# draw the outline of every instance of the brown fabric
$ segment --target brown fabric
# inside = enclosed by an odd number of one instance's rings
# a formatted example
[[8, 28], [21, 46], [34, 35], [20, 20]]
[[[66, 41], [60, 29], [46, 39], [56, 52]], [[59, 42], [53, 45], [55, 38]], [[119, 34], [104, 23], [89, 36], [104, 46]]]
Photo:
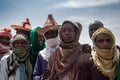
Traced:
[[[111, 79], [109, 80], [114, 80], [114, 79], [116, 76], [116, 70], [118, 58], [117, 57], [117, 52], [115, 44], [115, 38], [112, 32], [106, 28], [102, 27], [103, 28], [100, 28], [94, 32], [92, 36], [93, 43], [94, 47], [93, 45], [94, 50], [95, 50], [93, 54], [94, 54], [93, 57], [94, 64], [97, 66], [98, 70], [102, 72], [104, 75], [109, 77]], [[106, 49], [100, 49], [96, 46], [95, 42], [95, 38], [100, 34], [103, 33], [110, 35], [113, 41], [113, 45], [111, 49], [110, 50]]]
[[[88, 59], [89, 59], [90, 55], [90, 54], [85, 53], [82, 51], [79, 52], [79, 49], [78, 52], [79, 53], [74, 54], [73, 51], [71, 51], [72, 53], [68, 55], [67, 56], [62, 58], [62, 54], [61, 50], [62, 51], [65, 49], [60, 49], [60, 48], [54, 53], [56, 54], [51, 55], [51, 56], [49, 60], [49, 68], [47, 69], [51, 70], [50, 79], [51, 80], [63, 80], [64, 77], [67, 77], [67, 79], [72, 80], [78, 80], [78, 75], [80, 71], [80, 67], [82, 63]], [[78, 49], [77, 48], [74, 48], [74, 51]]]
[[[109, 77], [104, 75], [103, 73], [102, 75], [102, 72], [98, 70], [96, 65], [94, 63], [92, 57], [89, 61], [85, 60], [87, 61], [84, 60], [82, 64], [81, 64], [79, 76], [78, 78], [80, 78], [77, 80], [110, 80], [110, 78]], [[113, 80], [118, 80], [116, 78]], [[85, 56], [84, 58], [86, 58]]]

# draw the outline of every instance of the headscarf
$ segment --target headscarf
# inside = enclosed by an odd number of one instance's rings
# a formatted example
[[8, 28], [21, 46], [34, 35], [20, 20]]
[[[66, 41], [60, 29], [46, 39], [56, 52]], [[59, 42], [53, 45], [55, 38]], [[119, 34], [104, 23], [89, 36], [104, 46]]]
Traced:
[[[100, 28], [94, 32], [92, 36], [93, 44], [93, 49], [95, 50], [93, 54], [93, 60], [97, 67], [102, 73], [103, 74], [106, 76], [107, 76], [111, 79], [109, 80], [114, 80], [115, 76], [116, 78], [116, 74], [117, 70], [116, 72], [117, 64], [118, 60], [116, 47], [115, 44], [115, 38], [112, 32], [106, 28], [102, 27], [103, 28]], [[96, 37], [100, 34], [103, 34], [102, 33], [110, 35], [113, 41], [113, 45], [111, 49], [110, 50], [106, 49], [100, 49], [96, 46], [95, 41]]]
[[41, 27], [37, 27], [33, 29], [30, 34], [30, 40], [32, 45], [31, 48], [31, 62], [33, 66], [34, 67], [38, 53], [40, 53], [38, 52], [42, 50], [46, 47], [45, 42], [45, 40], [42, 45], [39, 45], [38, 42], [38, 33], [36, 31]]
[[13, 50], [11, 55], [9, 56], [7, 60], [8, 68], [8, 77], [15, 73], [16, 70], [19, 66], [20, 68], [20, 63], [23, 63], [25, 67], [25, 79], [27, 80], [31, 80], [32, 68], [29, 57], [29, 45], [20, 51], [20, 49], [15, 47], [14, 46], [14, 42], [17, 40], [23, 40], [27, 42], [28, 42], [28, 38], [24, 35], [20, 34], [16, 34], [18, 35], [15, 35], [11, 41], [12, 46], [12, 50]]
[[[79, 45], [79, 37], [81, 33], [82, 27], [80, 23], [76, 22], [68, 21], [64, 21], [59, 31], [59, 35], [61, 42], [60, 40], [60, 45], [63, 49], [63, 47], [66, 48], [72, 48], [77, 45]], [[61, 32], [62, 34], [61, 30], [63, 29], [63, 25], [66, 23], [71, 23], [73, 25], [74, 29], [76, 28], [75, 32], [76, 30], [75, 35], [75, 40], [71, 43], [67, 43], [63, 42]]]
[[[7, 37], [10, 39], [12, 38], [11, 29], [10, 28], [3, 28], [3, 29], [0, 29], [0, 36]], [[9, 52], [10, 49], [10, 45], [9, 44], [7, 45], [6, 44], [0, 43], [0, 53], [4, 54], [3, 53], [6, 53]], [[10, 43], [8, 42], [8, 43]]]
[[9, 28], [2, 28], [4, 29], [0, 29], [0, 36], [6, 36], [10, 38], [11, 39], [12, 38], [11, 29]]
[[[61, 42], [60, 43], [60, 48], [56, 50], [56, 52], [52, 55], [51, 56], [49, 61], [49, 65], [51, 72], [50, 80], [56, 80], [59, 76], [59, 80], [60, 79], [62, 80], [63, 78], [67, 79], [64, 77], [69, 77], [69, 80], [75, 80], [77, 79], [78, 71], [79, 73], [78, 67], [80, 66], [78, 66], [75, 68], [71, 67], [75, 64], [78, 64], [75, 62], [77, 62], [80, 52], [80, 47], [81, 47], [79, 43], [79, 38], [81, 30], [81, 27], [83, 26], [79, 26], [78, 23], [73, 22], [69, 21], [65, 21], [60, 29], [59, 34]], [[69, 43], [67, 43], [63, 42], [61, 33], [62, 33], [63, 26], [66, 22], [67, 24], [67, 22], [72, 24], [75, 30], [75, 38], [73, 42]]]

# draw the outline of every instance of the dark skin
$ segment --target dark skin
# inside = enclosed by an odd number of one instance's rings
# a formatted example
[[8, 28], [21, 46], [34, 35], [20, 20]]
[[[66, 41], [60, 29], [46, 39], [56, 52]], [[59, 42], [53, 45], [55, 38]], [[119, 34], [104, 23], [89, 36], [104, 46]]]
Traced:
[[[67, 23], [63, 25], [62, 36], [64, 38], [62, 38], [64, 42], [69, 43], [73, 41], [75, 37], [75, 29], [74, 29], [72, 24], [71, 23]], [[49, 69], [45, 70], [44, 74], [41, 76], [41, 80], [44, 80], [50, 77], [51, 70], [47, 70]], [[82, 46], [82, 50], [86, 52], [87, 54], [87, 52], [90, 53], [91, 51], [91, 46], [88, 44], [83, 44]], [[47, 38], [46, 35], [45, 37]]]
[[54, 38], [58, 36], [58, 30], [50, 30], [46, 32], [44, 33], [46, 34], [44, 34], [46, 38], [47, 39]]
[[6, 36], [0, 36], [0, 43], [5, 45], [9, 45], [10, 41], [10, 38]]
[[89, 37], [91, 38], [93, 33], [98, 29], [104, 26], [102, 22], [95, 20], [94, 22], [90, 23], [89, 28]]
[[107, 34], [103, 33], [101, 34], [100, 34], [96, 37], [95, 42], [96, 46], [101, 49], [108, 49], [108, 50], [112, 48], [113, 44], [113, 40], [111, 36]]

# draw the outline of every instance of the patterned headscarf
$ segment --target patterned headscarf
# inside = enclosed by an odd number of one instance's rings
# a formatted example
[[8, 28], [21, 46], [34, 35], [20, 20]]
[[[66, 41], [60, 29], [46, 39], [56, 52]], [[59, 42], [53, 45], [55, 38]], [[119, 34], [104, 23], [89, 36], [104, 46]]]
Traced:
[[18, 55], [17, 51], [18, 53], [17, 47], [16, 49], [13, 45], [16, 40], [21, 40], [28, 41], [28, 38], [24, 35], [20, 34], [16, 34], [18, 35], [15, 35], [11, 41], [12, 45], [12, 50], [13, 50], [12, 54], [8, 57], [7, 61], [8, 67], [8, 76], [10, 76], [15, 73], [16, 70], [19, 66], [20, 68], [20, 63], [23, 63], [25, 66], [25, 79], [27, 80], [31, 80], [32, 68], [29, 57], [29, 46], [26, 47], [24, 51], [24, 53], [22, 50], [23, 54], [22, 52], [20, 56], [20, 52]]
[[[95, 51], [93, 53], [93, 60], [97, 67], [104, 75], [109, 77], [111, 79], [109, 80], [114, 80], [114, 79], [116, 76], [116, 71], [118, 59], [117, 54], [115, 43], [115, 38], [112, 32], [106, 28], [102, 27], [104, 28], [100, 28], [94, 32], [92, 36], [93, 44], [93, 48]], [[100, 34], [102, 34], [102, 33], [110, 35], [113, 41], [113, 45], [111, 49], [110, 50], [106, 49], [100, 49], [96, 46], [95, 41], [96, 37]]]
[[[82, 27], [80, 23], [76, 22], [68, 21], [64, 21], [59, 31], [60, 42], [60, 46], [66, 48], [72, 48], [77, 45], [79, 45], [79, 37], [81, 33], [82, 29]], [[61, 33], [63, 32], [61, 30], [63, 29], [63, 25], [66, 23], [71, 23], [73, 26], [75, 30], [75, 40], [71, 43], [67, 43], [63, 42]]]
[[[61, 40], [60, 44], [60, 48], [56, 50], [56, 52], [52, 54], [52, 55], [49, 60], [49, 67], [51, 71], [51, 73], [50, 80], [59, 80], [56, 78], [60, 78], [58, 79], [61, 80], [64, 78], [66, 79], [66, 77], [70, 79], [68, 80], [77, 80], [79, 69], [78, 70], [79, 66], [77, 66], [73, 68], [72, 66], [74, 65], [78, 65], [77, 61], [80, 53], [81, 47], [79, 43], [79, 38], [81, 31], [82, 27], [81, 29], [82, 26], [79, 26], [78, 23], [73, 22], [69, 21], [65, 21], [64, 23], [63, 21], [63, 24], [59, 32], [59, 35]], [[75, 38], [73, 42], [69, 43], [67, 43], [63, 42], [61, 32], [62, 34], [63, 25], [66, 23], [71, 23], [73, 26], [75, 30]]]

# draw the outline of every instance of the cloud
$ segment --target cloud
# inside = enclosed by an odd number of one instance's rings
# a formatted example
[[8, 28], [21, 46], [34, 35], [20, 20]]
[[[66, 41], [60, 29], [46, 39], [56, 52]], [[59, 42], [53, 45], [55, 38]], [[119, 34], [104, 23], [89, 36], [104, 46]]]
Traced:
[[66, 8], [64, 7], [69, 8], [81, 8], [88, 7], [99, 6], [113, 3], [117, 3], [120, 2], [119, 0], [69, 0], [56, 4], [54, 4], [54, 7], [59, 8]]

